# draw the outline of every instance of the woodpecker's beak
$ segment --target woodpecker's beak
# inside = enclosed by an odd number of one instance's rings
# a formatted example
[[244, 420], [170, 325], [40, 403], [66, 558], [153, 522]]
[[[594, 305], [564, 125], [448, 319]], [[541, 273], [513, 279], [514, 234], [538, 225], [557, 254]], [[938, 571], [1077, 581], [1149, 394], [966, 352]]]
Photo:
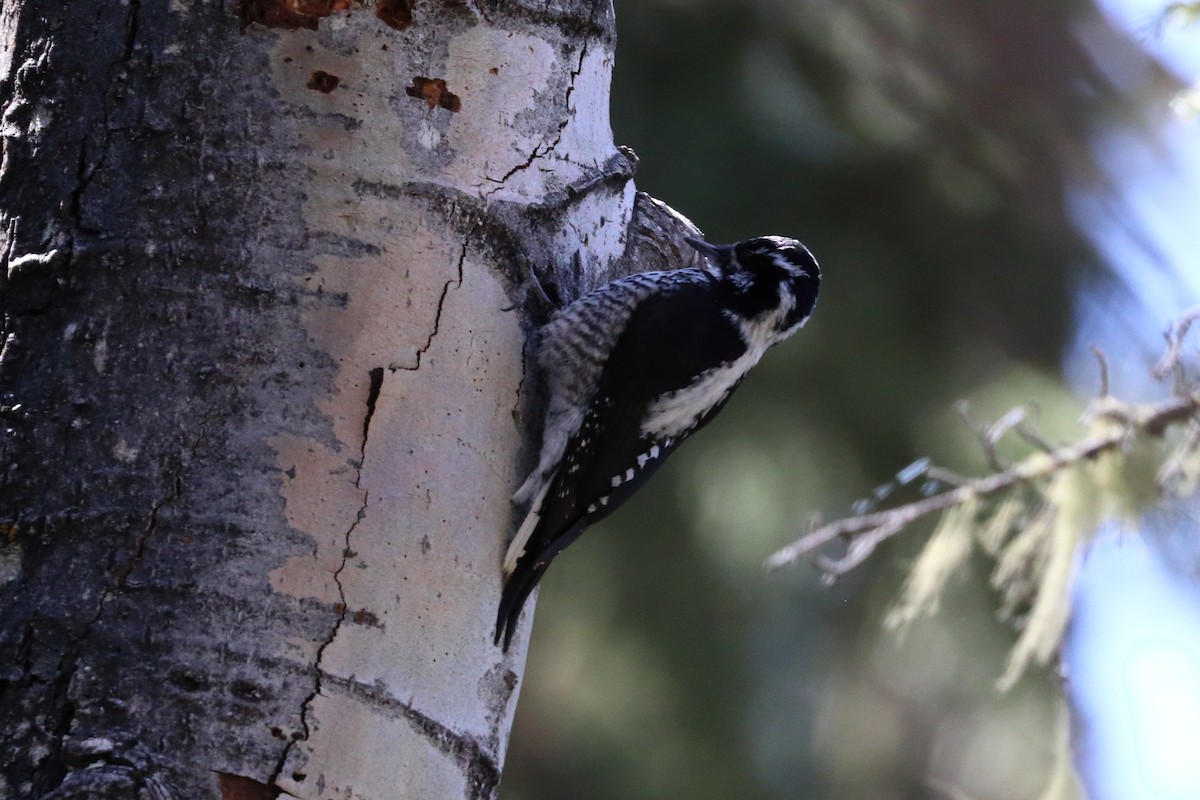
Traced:
[[732, 261], [732, 249], [729, 245], [723, 246], [712, 245], [701, 239], [694, 237], [684, 237], [687, 243], [700, 253], [708, 258], [714, 267], [724, 268]]

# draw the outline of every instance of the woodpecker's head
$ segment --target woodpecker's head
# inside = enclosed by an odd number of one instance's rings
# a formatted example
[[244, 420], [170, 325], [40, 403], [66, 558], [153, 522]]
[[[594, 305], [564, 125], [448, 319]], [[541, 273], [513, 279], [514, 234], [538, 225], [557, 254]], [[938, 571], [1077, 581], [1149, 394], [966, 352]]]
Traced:
[[820, 284], [820, 269], [815, 259], [807, 248], [797, 240], [779, 236], [761, 236], [726, 245], [713, 245], [699, 239], [688, 237], [687, 242], [710, 260], [716, 274], [733, 286], [734, 307], [738, 314], [748, 320], [782, 311], [782, 315], [775, 320], [775, 326], [783, 339], [805, 322], [815, 306]]

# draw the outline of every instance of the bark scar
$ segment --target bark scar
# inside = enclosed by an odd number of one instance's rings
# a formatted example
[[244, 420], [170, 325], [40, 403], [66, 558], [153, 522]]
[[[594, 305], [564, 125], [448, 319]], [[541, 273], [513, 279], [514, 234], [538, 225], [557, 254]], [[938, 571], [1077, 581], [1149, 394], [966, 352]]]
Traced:
[[458, 732], [416, 709], [412, 704], [401, 701], [387, 693], [380, 684], [370, 685], [353, 679], [326, 674], [325, 679], [331, 688], [344, 692], [362, 703], [403, 719], [426, 740], [459, 764], [467, 777], [466, 800], [483, 800], [494, 797], [501, 775], [495, 756], [474, 736]]
[[411, 85], [405, 89], [407, 96], [423, 100], [430, 110], [439, 106], [451, 112], [457, 112], [461, 110], [461, 98], [449, 90], [444, 79], [421, 76], [413, 76]]

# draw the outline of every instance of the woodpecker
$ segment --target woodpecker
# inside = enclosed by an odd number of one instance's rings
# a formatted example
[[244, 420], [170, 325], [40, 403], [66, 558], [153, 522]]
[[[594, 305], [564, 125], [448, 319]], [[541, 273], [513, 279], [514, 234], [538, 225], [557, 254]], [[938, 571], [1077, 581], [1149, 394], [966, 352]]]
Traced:
[[687, 243], [706, 257], [707, 267], [640, 273], [613, 281], [557, 311], [541, 330], [536, 359], [549, 395], [539, 463], [513, 497], [513, 503], [529, 508], [503, 560], [504, 582], [494, 639], [507, 652], [524, 603], [555, 556], [577, 539], [587, 527], [610, 514], [644, 484], [681, 442], [712, 419], [767, 349], [792, 335], [807, 322], [817, 298], [821, 273], [815, 258], [798, 240], [778, 236], [763, 236], [728, 245], [714, 245], [689, 236]]

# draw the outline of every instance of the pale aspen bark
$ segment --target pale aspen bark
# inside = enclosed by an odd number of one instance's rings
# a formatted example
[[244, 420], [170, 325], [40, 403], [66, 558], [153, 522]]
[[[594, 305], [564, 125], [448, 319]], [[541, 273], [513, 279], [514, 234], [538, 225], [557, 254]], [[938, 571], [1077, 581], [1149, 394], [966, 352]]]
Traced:
[[7, 797], [233, 797], [474, 798], [494, 795], [520, 683], [529, 619], [507, 659], [491, 644], [503, 548], [514, 522], [508, 500], [536, 446], [536, 377], [525, 373], [528, 332], [540, 316], [523, 271], [532, 266], [560, 300], [621, 272], [679, 264], [678, 235], [687, 223], [632, 189], [633, 158], [614, 147], [607, 113], [614, 42], [610, 3], [571, 0], [550, 4], [482, 2], [359, 5], [247, 3], [242, 16], [223, 3], [11, 2], [0, 13], [0, 101], [4, 104], [0, 202], [4, 339], [0, 369], [0, 795]]

